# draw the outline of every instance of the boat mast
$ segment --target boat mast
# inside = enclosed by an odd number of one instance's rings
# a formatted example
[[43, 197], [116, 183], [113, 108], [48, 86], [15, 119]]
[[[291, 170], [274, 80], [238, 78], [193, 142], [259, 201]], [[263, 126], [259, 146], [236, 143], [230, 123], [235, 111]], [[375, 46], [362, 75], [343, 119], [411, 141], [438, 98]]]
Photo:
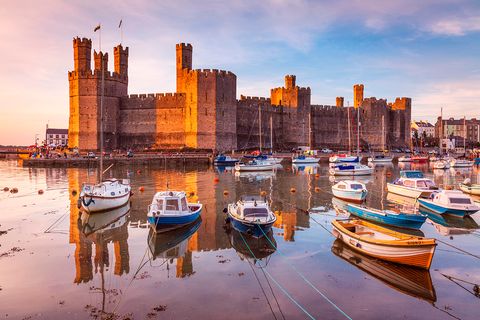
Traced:
[[464, 116], [463, 126], [464, 132], [464, 136], [463, 138], [464, 142], [463, 140], [464, 144], [463, 142], [464, 150], [464, 157], [466, 157], [466, 116]]
[[384, 153], [385, 149], [385, 128], [384, 115], [382, 115], [382, 153]]
[[272, 112], [270, 115], [270, 142], [271, 152], [273, 155], [273, 120], [272, 116], [273, 118]]
[[359, 146], [360, 138], [359, 140], [360, 134], [360, 129], [359, 112], [359, 108], [361, 107], [357, 106], [357, 150], [356, 154], [358, 158], [360, 150], [359, 151]]
[[309, 127], [308, 138], [308, 142], [310, 150], [312, 150], [312, 138], [311, 121], [311, 112], [309, 112]]
[[348, 126], [348, 149], [350, 155], [351, 153], [351, 136], [350, 119], [350, 107], [348, 106], [347, 118]]
[[258, 106], [259, 122], [259, 146], [260, 154], [262, 151], [262, 133], [261, 116], [261, 112], [260, 103]]
[[440, 155], [441, 157], [443, 154], [443, 107], [441, 107], [440, 127], [439, 141]]
[[99, 182], [102, 182], [103, 178], [103, 154], [104, 150], [103, 139], [103, 129], [104, 121], [103, 116], [104, 118], [103, 109], [104, 87], [104, 58], [101, 52], [101, 29], [100, 27], [99, 40], [99, 46], [101, 62], [101, 87], [100, 108], [100, 163]]

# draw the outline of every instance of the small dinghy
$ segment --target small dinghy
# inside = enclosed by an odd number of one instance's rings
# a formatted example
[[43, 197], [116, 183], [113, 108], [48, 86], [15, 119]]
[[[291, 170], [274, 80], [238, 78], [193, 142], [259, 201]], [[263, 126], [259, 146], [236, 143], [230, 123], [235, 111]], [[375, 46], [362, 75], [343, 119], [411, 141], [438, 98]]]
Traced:
[[400, 178], [392, 183], [387, 183], [387, 188], [389, 192], [398, 194], [403, 196], [407, 196], [413, 198], [425, 197], [429, 197], [433, 192], [438, 192], [438, 188], [433, 181], [425, 177], [421, 171], [410, 170], [400, 171]]
[[329, 173], [332, 175], [339, 176], [350, 176], [371, 175], [373, 172], [373, 168], [370, 167], [365, 165], [359, 164], [339, 164], [329, 169]]
[[320, 159], [319, 158], [311, 157], [312, 156], [299, 155], [299, 156], [292, 159], [292, 163], [295, 164], [301, 164], [314, 163], [318, 163]]
[[466, 178], [464, 182], [459, 184], [459, 189], [465, 193], [478, 196], [480, 195], [480, 184], [472, 184], [469, 178]]
[[110, 210], [124, 206], [129, 201], [131, 194], [131, 190], [130, 181], [127, 179], [120, 180], [116, 179], [109, 179], [97, 184], [83, 184], [81, 192], [77, 204], [90, 213], [96, 213]]
[[228, 214], [228, 220], [236, 230], [257, 237], [261, 237], [269, 231], [276, 220], [276, 217], [270, 208], [266, 199], [256, 196], [246, 196], [235, 203], [229, 204], [228, 207], [224, 209], [224, 212]]
[[184, 225], [194, 222], [200, 215], [203, 205], [199, 203], [187, 203], [185, 192], [181, 191], [162, 191], [155, 194], [151, 203], [148, 208], [147, 220], [151, 226], [154, 226], [157, 232], [163, 232], [178, 228]]
[[420, 229], [426, 220], [428, 216], [421, 214], [413, 214], [399, 213], [389, 210], [381, 210], [350, 204], [348, 204], [347, 207], [348, 212], [363, 219], [369, 220], [375, 222], [402, 228], [415, 229]]
[[443, 170], [445, 169], [449, 169], [450, 167], [450, 163], [448, 161], [444, 160], [439, 160], [434, 162], [433, 167], [435, 169]]
[[370, 157], [368, 158], [368, 162], [381, 163], [388, 163], [393, 161], [393, 159], [391, 156], [385, 155], [376, 155], [372, 157]]
[[472, 167], [474, 163], [475, 162], [464, 159], [454, 159], [450, 160], [450, 167], [456, 168], [459, 167]]
[[345, 220], [347, 221], [332, 220], [333, 230], [333, 235], [342, 241], [350, 247], [358, 251], [373, 257], [401, 264], [414, 266], [428, 270], [430, 268], [436, 245], [435, 239], [420, 237], [392, 231], [369, 222], [358, 220]]
[[466, 216], [470, 215], [480, 210], [480, 207], [472, 201], [472, 200], [469, 196], [464, 194], [458, 190], [443, 190], [433, 195], [432, 195], [431, 199], [418, 199], [420, 205], [436, 213], [443, 214], [449, 214], [458, 217], [462, 218]]
[[358, 156], [354, 156], [346, 154], [338, 154], [330, 157], [329, 158], [329, 162], [332, 163], [356, 163], [360, 160]]
[[356, 181], [348, 180], [344, 180], [346, 181], [341, 181], [332, 186], [332, 192], [335, 197], [345, 200], [351, 201], [360, 202], [364, 201], [367, 195], [367, 190], [365, 184]]
[[214, 165], [220, 166], [233, 165], [238, 162], [239, 162], [239, 160], [235, 158], [221, 154], [217, 156], [214, 161]]
[[268, 162], [266, 162], [262, 160], [253, 160], [246, 163], [236, 163], [235, 166], [235, 170], [238, 171], [268, 171], [273, 170], [276, 165], [276, 164]]

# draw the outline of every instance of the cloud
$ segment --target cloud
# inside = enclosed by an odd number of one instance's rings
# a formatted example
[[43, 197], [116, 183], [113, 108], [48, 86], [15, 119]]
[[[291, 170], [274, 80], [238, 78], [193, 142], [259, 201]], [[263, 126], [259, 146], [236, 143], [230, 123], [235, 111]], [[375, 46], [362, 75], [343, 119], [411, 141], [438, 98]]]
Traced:
[[476, 32], [480, 31], [480, 17], [476, 16], [477, 17], [466, 17], [459, 19], [458, 18], [441, 20], [433, 23], [429, 28], [432, 33], [434, 34], [452, 36], [463, 36], [471, 32]]

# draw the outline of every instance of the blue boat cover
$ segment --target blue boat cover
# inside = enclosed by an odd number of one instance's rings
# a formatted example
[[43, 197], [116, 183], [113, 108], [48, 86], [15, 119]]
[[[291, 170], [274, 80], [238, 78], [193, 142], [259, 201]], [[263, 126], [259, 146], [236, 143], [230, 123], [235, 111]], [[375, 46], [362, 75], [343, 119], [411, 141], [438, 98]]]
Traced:
[[411, 170], [400, 171], [400, 176], [403, 178], [424, 178], [424, 176], [422, 172], [421, 171]]

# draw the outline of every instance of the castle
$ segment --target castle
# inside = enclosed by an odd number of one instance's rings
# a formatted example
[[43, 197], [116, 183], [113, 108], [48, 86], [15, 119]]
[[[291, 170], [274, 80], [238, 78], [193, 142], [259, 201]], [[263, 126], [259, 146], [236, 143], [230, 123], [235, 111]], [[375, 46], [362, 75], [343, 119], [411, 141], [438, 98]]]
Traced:
[[[387, 147], [406, 147], [409, 142], [411, 115], [411, 98], [398, 98], [391, 104], [386, 99], [364, 98], [364, 85], [354, 85], [354, 106], [344, 107], [344, 97], [337, 97], [335, 106], [311, 105], [311, 88], [297, 86], [294, 74], [285, 76], [285, 86], [271, 89], [269, 98], [242, 96], [237, 100], [236, 75], [229, 71], [192, 68], [193, 48], [191, 44], [176, 44], [176, 93], [128, 94], [128, 63], [129, 49], [119, 45], [114, 48], [114, 72], [104, 69], [103, 129], [104, 133], [104, 145], [107, 150], [124, 148], [181, 149], [191, 149], [220, 151], [241, 150], [262, 147], [267, 149], [286, 150], [300, 146], [348, 148], [348, 119], [350, 119], [351, 139], [353, 146], [357, 133], [357, 116], [361, 124], [359, 133], [361, 146], [379, 150], [384, 140]], [[69, 83], [70, 107], [68, 144], [70, 148], [76, 147], [82, 150], [98, 150], [99, 146], [102, 64], [108, 67], [108, 53], [93, 51], [94, 70], [91, 66], [92, 43], [89, 38], [73, 38], [74, 60], [74, 70], [68, 73]], [[382, 139], [382, 125], [384, 129], [385, 139]]]

